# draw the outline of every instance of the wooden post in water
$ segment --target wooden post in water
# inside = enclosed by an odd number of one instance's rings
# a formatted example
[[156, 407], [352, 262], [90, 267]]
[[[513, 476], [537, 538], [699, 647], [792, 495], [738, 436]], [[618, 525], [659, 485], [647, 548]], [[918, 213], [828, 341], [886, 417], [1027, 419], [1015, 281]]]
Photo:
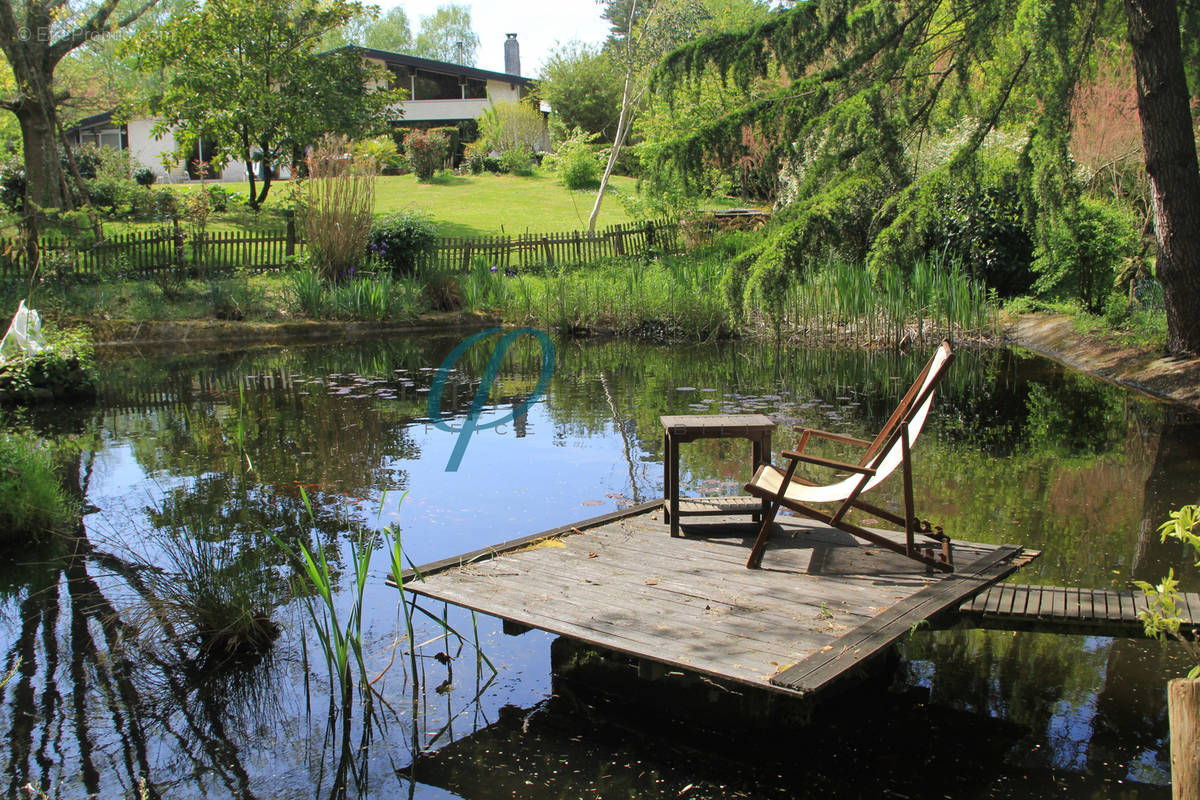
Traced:
[[1173, 800], [1200, 800], [1200, 680], [1182, 678], [1168, 681], [1168, 707], [1170, 731], [1170, 750], [1173, 796]]

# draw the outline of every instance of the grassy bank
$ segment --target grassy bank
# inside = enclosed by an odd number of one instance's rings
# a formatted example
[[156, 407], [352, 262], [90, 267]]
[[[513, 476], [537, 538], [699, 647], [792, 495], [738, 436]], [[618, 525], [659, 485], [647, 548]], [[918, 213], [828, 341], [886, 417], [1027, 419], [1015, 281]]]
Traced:
[[[870, 344], [894, 343], [907, 336], [927, 340], [951, 333], [959, 336], [987, 333], [994, 329], [995, 303], [989, 294], [957, 271], [934, 264], [917, 264], [908, 275], [875, 279], [860, 265], [833, 263], [790, 286], [780, 304], [731, 304], [722, 288], [727, 281], [731, 258], [721, 247], [712, 247], [687, 254], [642, 260], [614, 259], [587, 266], [508, 274], [478, 259], [471, 270], [406, 277], [384, 272], [360, 274], [350, 281], [325, 283], [306, 270], [205, 281], [193, 280], [169, 287], [142, 280], [89, 285], [43, 285], [33, 300], [46, 319], [91, 319], [99, 331], [111, 320], [126, 319], [136, 322], [177, 322], [196, 320], [263, 322], [322, 320], [385, 322], [412, 320], [431, 312], [456, 312], [566, 333], [614, 332], [660, 339], [701, 340], [748, 334], [814, 343], [836, 341]], [[11, 284], [4, 304], [15, 308], [24, 286]]]

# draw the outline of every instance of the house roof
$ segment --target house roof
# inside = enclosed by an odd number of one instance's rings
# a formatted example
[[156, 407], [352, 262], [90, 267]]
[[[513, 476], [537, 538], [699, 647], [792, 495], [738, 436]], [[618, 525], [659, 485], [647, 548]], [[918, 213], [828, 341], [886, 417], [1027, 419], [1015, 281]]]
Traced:
[[64, 132], [71, 133], [93, 127], [120, 127], [120, 123], [114, 123], [113, 118], [115, 110], [83, 118], [75, 123]]
[[367, 48], [356, 45], [348, 45], [337, 49], [337, 51], [355, 51], [366, 57], [383, 61], [387, 66], [404, 66], [431, 71], [464, 76], [481, 80], [492, 80], [518, 84], [531, 88], [535, 85], [535, 80], [517, 75], [479, 69], [474, 67], [418, 57], [410, 55]]

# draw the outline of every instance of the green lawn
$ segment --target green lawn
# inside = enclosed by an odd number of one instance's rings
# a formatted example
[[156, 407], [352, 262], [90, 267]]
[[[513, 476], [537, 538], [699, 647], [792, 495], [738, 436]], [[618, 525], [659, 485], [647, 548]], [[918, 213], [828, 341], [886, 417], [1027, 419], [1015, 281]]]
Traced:
[[[554, 175], [539, 173], [529, 177], [490, 174], [457, 176], [445, 174], [428, 183], [419, 183], [413, 175], [380, 177], [377, 186], [376, 216], [382, 216], [398, 211], [412, 209], [427, 212], [437, 225], [439, 237], [469, 237], [500, 234], [543, 233], [585, 230], [596, 192], [567, 190]], [[281, 208], [289, 188], [287, 180], [274, 182], [265, 206], [258, 214], [243, 206], [210, 217], [208, 231], [279, 230], [285, 225]], [[613, 176], [598, 222], [599, 229], [632, 220], [621, 198], [636, 195], [636, 178]], [[131, 221], [118, 218], [104, 221], [106, 235], [161, 228], [165, 222], [158, 220]], [[249, 189], [246, 183], [222, 182], [219, 186], [244, 197]], [[170, 184], [170, 188], [181, 193], [195, 192], [201, 184]], [[0, 220], [3, 236], [15, 233], [15, 218]], [[735, 202], [725, 198], [712, 198], [705, 206], [727, 207]], [[72, 237], [69, 226], [61, 225], [58, 232]], [[73, 224], [83, 230], [88, 225], [78, 218]]]
[[[596, 191], [570, 191], [552, 175], [539, 173], [529, 177], [485, 173], [481, 175], [442, 175], [427, 183], [418, 182], [414, 175], [380, 177], [377, 184], [376, 215], [382, 216], [401, 210], [425, 211], [437, 223], [439, 235], [447, 237], [570, 231], [586, 229]], [[245, 209], [218, 216], [210, 225], [215, 230], [273, 229], [282, 225], [282, 219], [272, 206], [288, 189], [285, 181], [273, 183], [266, 207], [258, 216]], [[602, 227], [631, 221], [620, 196], [635, 194], [636, 179], [614, 175], [597, 224]], [[246, 183], [221, 183], [222, 188], [246, 195]], [[197, 184], [180, 184], [173, 188], [185, 192], [196, 190]]]
[[[437, 222], [440, 236], [471, 236], [585, 230], [595, 197], [595, 191], [570, 191], [553, 176], [538, 174], [530, 177], [484, 174], [477, 176], [448, 176], [429, 183], [418, 183], [413, 175], [382, 177], [377, 187], [377, 215], [412, 208], [424, 210]], [[603, 227], [630, 221], [620, 196], [634, 194], [636, 181], [627, 177], [613, 177], [597, 225]]]

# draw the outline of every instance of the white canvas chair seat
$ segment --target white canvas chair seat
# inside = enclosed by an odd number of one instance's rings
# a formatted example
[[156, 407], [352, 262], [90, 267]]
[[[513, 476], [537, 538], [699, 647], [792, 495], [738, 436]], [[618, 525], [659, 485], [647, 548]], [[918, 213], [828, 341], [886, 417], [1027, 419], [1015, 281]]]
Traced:
[[[940, 569], [951, 570], [949, 538], [917, 519], [912, 513], [911, 450], [927, 420], [936, 387], [954, 358], [948, 342], [943, 341], [875, 439], [869, 443], [848, 437], [805, 428], [796, 428], [802, 437], [795, 451], [785, 451], [780, 455], [789, 462], [785, 469], [769, 464], [759, 468], [745, 490], [769, 502], [769, 507], [747, 565], [752, 568], [759, 566], [778, 508], [784, 506]], [[905, 480], [905, 513], [903, 517], [861, 501], [859, 496], [873, 489], [893, 473], [902, 466]], [[856, 465], [807, 456], [803, 450], [812, 436], [865, 446], [867, 450]], [[859, 508], [905, 527], [906, 541], [901, 545], [879, 534], [846, 522], [843, 517], [852, 508]], [[801, 462], [853, 472], [850, 476], [828, 484], [820, 484], [794, 476]], [[933, 558], [923, 552], [915, 543], [915, 533], [921, 533], [943, 543], [941, 558]], [[811, 508], [810, 504], [832, 504], [841, 504], [832, 515]]]

